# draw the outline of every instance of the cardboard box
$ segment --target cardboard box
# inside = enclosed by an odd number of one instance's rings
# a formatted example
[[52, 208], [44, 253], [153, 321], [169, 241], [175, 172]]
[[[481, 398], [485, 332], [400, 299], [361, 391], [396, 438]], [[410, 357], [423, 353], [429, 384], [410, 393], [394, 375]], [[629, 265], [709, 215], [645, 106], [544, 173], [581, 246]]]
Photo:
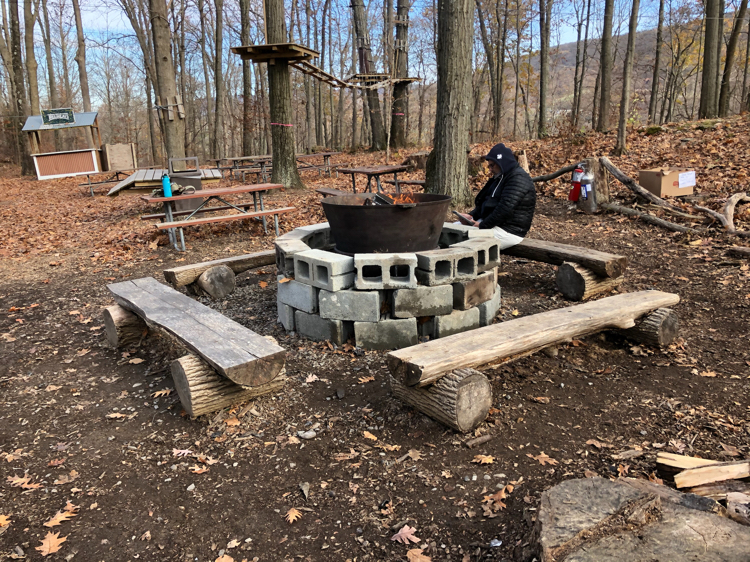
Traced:
[[693, 194], [693, 189], [696, 184], [696, 180], [695, 171], [687, 168], [665, 167], [639, 171], [639, 184], [647, 190], [660, 197], [669, 196], [681, 196]]

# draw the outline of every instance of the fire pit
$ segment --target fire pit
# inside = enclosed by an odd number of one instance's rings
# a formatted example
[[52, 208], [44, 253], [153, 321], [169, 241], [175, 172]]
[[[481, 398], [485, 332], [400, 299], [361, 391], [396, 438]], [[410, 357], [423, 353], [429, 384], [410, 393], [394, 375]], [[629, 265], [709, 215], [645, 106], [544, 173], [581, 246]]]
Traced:
[[376, 194], [357, 194], [326, 198], [322, 202], [335, 244], [335, 249], [340, 253], [352, 256], [358, 253], [384, 253], [413, 252], [433, 250], [437, 248], [446, 213], [450, 205], [451, 197], [446, 195], [426, 194], [400, 194], [390, 196], [385, 204], [377, 204]]

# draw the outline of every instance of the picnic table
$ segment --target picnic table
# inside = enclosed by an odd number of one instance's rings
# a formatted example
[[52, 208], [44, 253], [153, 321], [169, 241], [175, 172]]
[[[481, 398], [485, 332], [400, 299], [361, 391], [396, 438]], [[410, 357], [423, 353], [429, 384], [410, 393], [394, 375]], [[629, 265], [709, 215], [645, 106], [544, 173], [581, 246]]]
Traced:
[[[237, 171], [247, 171], [251, 169], [258, 172], [260, 181], [268, 181], [268, 175], [271, 170], [273, 155], [256, 155], [252, 156], [227, 157], [220, 159], [212, 159], [216, 164], [218, 170], [226, 169], [230, 170], [230, 175]], [[323, 153], [303, 154], [295, 155], [299, 170], [312, 169], [317, 169], [320, 173], [325, 172], [330, 178], [332, 170], [336, 167], [330, 163], [330, 157], [342, 154], [341, 152], [321, 152]], [[310, 160], [323, 157], [323, 165], [318, 165], [308, 162]], [[221, 165], [223, 162], [227, 165], [223, 168]]]
[[380, 176], [386, 174], [393, 174], [393, 179], [397, 192], [400, 193], [400, 187], [397, 176], [398, 173], [406, 171], [409, 167], [402, 165], [385, 165], [381, 166], [354, 168], [339, 168], [339, 172], [352, 175], [352, 185], [354, 193], [356, 193], [356, 185], [355, 174], [363, 174], [367, 176], [367, 192], [371, 192], [371, 181], [374, 176], [379, 193], [383, 191], [380, 179]]
[[[297, 155], [296, 158], [299, 170], [310, 169], [318, 169], [320, 176], [322, 172], [326, 172], [330, 179], [332, 167], [330, 160], [331, 156], [334, 156], [342, 154], [342, 152], [320, 152], [322, 153], [301, 154]], [[319, 158], [322, 157], [324, 161], [323, 165], [319, 166], [305, 162], [315, 158]]]
[[[274, 217], [275, 233], [279, 235], [278, 215], [289, 212], [295, 208], [291, 207], [272, 210], [266, 210], [264, 205], [263, 196], [269, 190], [282, 188], [283, 184], [258, 184], [227, 188], [204, 190], [198, 190], [193, 193], [163, 197], [144, 196], [140, 198], [148, 204], [163, 204], [163, 213], [144, 216], [143, 219], [160, 218], [163, 222], [156, 225], [158, 229], [167, 231], [171, 244], [179, 251], [185, 251], [183, 227], [251, 218], [261, 218], [264, 230], [267, 235], [267, 228], [266, 217], [270, 215]], [[251, 193], [253, 197], [253, 212], [247, 211], [251, 204], [231, 204], [222, 197], [246, 193]], [[186, 211], [178, 211], [173, 208], [175, 202], [192, 199], [205, 199], [197, 209]], [[238, 214], [192, 219], [196, 214], [231, 209], [238, 210]], [[224, 204], [208, 206], [208, 203], [214, 200]], [[184, 220], [174, 221], [174, 217], [188, 215]], [[179, 247], [177, 239], [177, 231], [179, 231]]]

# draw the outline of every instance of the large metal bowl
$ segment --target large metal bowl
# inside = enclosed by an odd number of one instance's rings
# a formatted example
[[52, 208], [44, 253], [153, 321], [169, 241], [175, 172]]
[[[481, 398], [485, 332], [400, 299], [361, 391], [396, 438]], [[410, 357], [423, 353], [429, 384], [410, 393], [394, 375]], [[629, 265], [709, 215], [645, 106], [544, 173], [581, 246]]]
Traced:
[[364, 205], [365, 200], [374, 198], [374, 194], [355, 194], [325, 198], [322, 203], [336, 246], [336, 250], [343, 254], [411, 252], [433, 250], [437, 247], [445, 218], [452, 198], [446, 195], [426, 194], [411, 194], [417, 205]]

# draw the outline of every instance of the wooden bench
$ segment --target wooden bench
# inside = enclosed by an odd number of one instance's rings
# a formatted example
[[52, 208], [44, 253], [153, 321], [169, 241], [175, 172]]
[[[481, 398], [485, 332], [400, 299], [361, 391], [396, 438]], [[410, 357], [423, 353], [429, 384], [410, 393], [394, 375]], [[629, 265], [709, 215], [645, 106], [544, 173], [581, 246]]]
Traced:
[[[403, 180], [398, 180], [398, 185], [408, 185], [424, 187], [425, 185], [425, 180], [410, 180], [407, 179]], [[396, 180], [384, 180], [383, 184], [384, 183], [392, 185], [396, 184]]]
[[[387, 357], [394, 395], [428, 415], [461, 431], [469, 431], [485, 417], [491, 403], [491, 388], [473, 368], [483, 365], [530, 354], [552, 345], [557, 345], [607, 329], [628, 330], [628, 335], [638, 337], [639, 331], [660, 331], [664, 326], [673, 339], [677, 334], [676, 314], [665, 308], [680, 303], [679, 295], [657, 291], [642, 291], [604, 298], [596, 301], [532, 315], [464, 332], [391, 352]], [[661, 342], [667, 340], [656, 337]]]
[[[182, 228], [190, 226], [197, 226], [205, 224], [227, 222], [237, 220], [241, 220], [258, 217], [274, 216], [275, 230], [277, 237], [279, 234], [279, 229], [278, 216], [295, 210], [294, 206], [285, 208], [252, 212], [248, 212], [241, 214], [226, 215], [217, 217], [210, 217], [186, 220], [180, 221], [164, 222], [155, 225], [157, 229], [164, 230], [174, 228]], [[207, 208], [206, 211], [215, 209]]]
[[[199, 214], [211, 211], [231, 210], [233, 207], [226, 205], [218, 206], [196, 210], [191, 209], [182, 211], [173, 211], [171, 216], [176, 217], [190, 215], [194, 213]], [[163, 220], [167, 217], [165, 213], [155, 213], [157, 214], [144, 215], [140, 216], [140, 220], [151, 220], [158, 219]], [[235, 206], [243, 209], [247, 209], [255, 205], [252, 203], [235, 204]]]
[[133, 340], [133, 333], [144, 333], [143, 327], [168, 335], [193, 353], [172, 363], [172, 371], [176, 388], [183, 404], [191, 415], [205, 413], [207, 407], [215, 409], [246, 399], [249, 395], [243, 392], [243, 387], [251, 387], [250, 394], [255, 396], [283, 385], [283, 378], [278, 379], [285, 362], [286, 351], [277, 344], [198, 302], [151, 278], [144, 278], [107, 285], [118, 305], [105, 310], [105, 326], [108, 339], [112, 345], [117, 347]]
[[315, 191], [325, 197], [331, 196], [335, 196], [350, 195], [350, 193], [346, 192], [333, 188], [319, 188]]

